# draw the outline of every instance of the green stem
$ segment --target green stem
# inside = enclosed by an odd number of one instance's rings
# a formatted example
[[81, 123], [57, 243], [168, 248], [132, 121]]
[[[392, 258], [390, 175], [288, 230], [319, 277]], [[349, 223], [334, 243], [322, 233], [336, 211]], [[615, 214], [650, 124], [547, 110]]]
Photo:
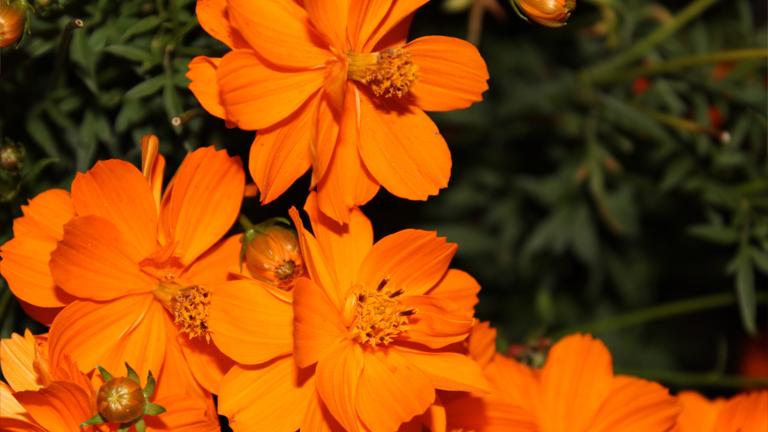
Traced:
[[755, 388], [768, 386], [768, 378], [751, 378], [735, 376], [722, 375], [716, 372], [706, 373], [692, 373], [673, 371], [651, 370], [617, 369], [618, 373], [635, 376], [664, 383], [666, 385], [678, 388], [700, 388], [705, 387], [728, 388]]
[[244, 230], [244, 231], [248, 231], [254, 229], [254, 226], [252, 222], [245, 215], [241, 214], [238, 218], [238, 221]]
[[620, 81], [631, 81], [638, 77], [673, 73], [690, 67], [727, 62], [737, 62], [749, 60], [768, 59], [768, 49], [744, 49], [700, 54], [684, 57], [657, 63], [640, 69], [623, 70], [608, 74], [604, 74], [596, 78], [592, 78], [593, 83], [600, 83]]
[[[730, 292], [687, 299], [649, 307], [618, 315], [597, 320], [572, 327], [560, 332], [555, 336], [558, 338], [570, 333], [579, 332], [597, 333], [613, 331], [654, 321], [700, 311], [733, 305], [737, 302], [736, 294]], [[758, 293], [756, 297], [756, 303], [768, 304], [768, 294]]]
[[678, 30], [683, 27], [717, 2], [719, 0], [695, 0], [671, 19], [662, 25], [644, 38], [638, 41], [628, 49], [613, 57], [588, 69], [581, 74], [582, 79], [589, 82], [600, 81], [605, 75], [609, 75], [614, 70], [619, 69], [632, 63], [640, 59], [649, 51], [657, 45], [671, 36]]

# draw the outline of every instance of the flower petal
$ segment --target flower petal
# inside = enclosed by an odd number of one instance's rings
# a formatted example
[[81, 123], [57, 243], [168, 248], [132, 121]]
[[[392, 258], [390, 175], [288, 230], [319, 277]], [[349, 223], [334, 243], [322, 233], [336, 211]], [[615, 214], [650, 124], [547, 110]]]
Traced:
[[29, 330], [25, 330], [24, 336], [14, 333], [10, 334], [10, 338], [0, 340], [0, 365], [2, 368], [3, 377], [14, 391], [37, 390], [44, 384], [41, 380], [39, 374], [35, 369], [34, 364], [36, 356], [36, 340]]
[[87, 301], [74, 301], [59, 314], [51, 327], [49, 335], [49, 352], [51, 369], [55, 370], [58, 364], [64, 361], [65, 356], [70, 356], [77, 364], [81, 371], [88, 373], [99, 364], [110, 371], [119, 371], [124, 369], [124, 363], [128, 362], [142, 378], [151, 370], [154, 374], [159, 371], [164, 359], [166, 341], [164, 320], [168, 320], [167, 313], [156, 303], [151, 295], [134, 295], [103, 303]]
[[27, 410], [33, 419], [45, 429], [50, 431], [77, 432], [81, 430], [79, 425], [93, 415], [91, 407], [91, 395], [84, 389], [72, 383], [66, 382], [53, 382], [48, 387], [35, 391], [26, 391], [13, 394], [19, 403]]
[[357, 390], [357, 412], [361, 420], [372, 431], [397, 430], [401, 424], [424, 412], [435, 400], [435, 393], [433, 384], [429, 377], [394, 350], [389, 350], [385, 352], [364, 352], [364, 364]]
[[[317, 184], [325, 175], [330, 165], [337, 141], [340, 130], [340, 123], [339, 118], [332, 110], [330, 98], [327, 89], [324, 93], [317, 112], [317, 123], [315, 128], [316, 134], [313, 138], [312, 143], [312, 185], [313, 189]], [[345, 95], [343, 92], [340, 96], [342, 106]], [[346, 76], [344, 76], [344, 85], [346, 88]]]
[[600, 406], [610, 393], [613, 381], [611, 355], [603, 343], [587, 335], [576, 334], [564, 338], [553, 346], [549, 353], [546, 363], [541, 372], [543, 410], [546, 414], [539, 417], [540, 427], [544, 430], [554, 432], [565, 432], [575, 430], [589, 430], [593, 420]]
[[147, 426], [147, 430], [157, 430], [191, 432], [205, 432], [220, 431], [219, 422], [217, 417], [206, 404], [195, 398], [191, 398], [185, 394], [177, 394], [154, 399], [155, 403], [166, 408], [166, 411], [158, 416], [148, 416], [144, 418]]
[[[189, 70], [185, 76], [190, 80], [189, 88], [202, 106], [207, 112], [219, 118], [226, 119], [226, 112], [222, 102], [220, 87], [218, 80], [218, 69], [222, 59], [200, 56], [192, 59], [188, 65]], [[197, 2], [199, 7], [201, 2]]]
[[675, 425], [680, 409], [678, 402], [670, 396], [668, 390], [656, 383], [631, 377], [619, 376], [614, 379], [610, 394], [601, 407], [589, 428], [590, 431], [600, 432], [619, 431], [635, 432], [671, 430]]
[[279, 431], [294, 432], [302, 425], [304, 415], [315, 392], [314, 380], [311, 375], [311, 371], [301, 371], [297, 369], [291, 357], [287, 356], [259, 366], [234, 366], [223, 380], [219, 397], [219, 412], [229, 418], [231, 427], [236, 431]]
[[353, 108], [359, 105], [359, 92], [353, 84], [349, 84], [345, 94], [346, 99], [340, 126], [339, 136], [328, 167], [324, 175], [317, 185], [319, 208], [327, 215], [338, 222], [344, 224], [349, 223], [351, 209], [367, 203], [379, 190], [379, 183], [371, 174], [364, 163], [359, 151], [359, 144], [360, 140], [359, 131], [358, 110]]
[[387, 279], [387, 286], [396, 289], [403, 289], [406, 295], [418, 295], [425, 294], [443, 278], [454, 255], [457, 248], [456, 244], [446, 242], [445, 238], [437, 236], [435, 232], [411, 229], [407, 229], [388, 236], [378, 241], [373, 247], [365, 258], [361, 266], [358, 279], [361, 283], [369, 287], [377, 287], [381, 281]]
[[262, 204], [267, 204], [280, 196], [302, 175], [308, 170], [312, 162], [312, 150], [318, 103], [322, 94], [317, 94], [308, 101], [299, 109], [287, 118], [273, 126], [259, 131], [250, 149], [249, 164], [250, 172], [260, 191], [260, 199]]
[[228, 15], [227, 0], [198, 0], [196, 4], [196, 15], [201, 26], [206, 32], [232, 49], [248, 46], [237, 30], [233, 28]]
[[[359, 344], [349, 341], [335, 345], [335, 346], [318, 364], [316, 370], [316, 385], [318, 393], [331, 414], [347, 431], [356, 431], [361, 429], [357, 413], [355, 408], [358, 395], [358, 389], [361, 384], [361, 375], [364, 369], [364, 354]], [[384, 410], [387, 415], [391, 415], [390, 411]]]
[[194, 151], [185, 158], [174, 177], [169, 201], [162, 203], [161, 220], [167, 238], [176, 242], [176, 254], [184, 264], [189, 264], [223, 237], [235, 221], [241, 205], [245, 182], [243, 169], [239, 157], [231, 157], [223, 150], [217, 150], [213, 147], [204, 147]]
[[479, 430], [487, 432], [535, 432], [540, 431], [532, 414], [518, 406], [505, 401], [493, 399], [483, 399], [473, 396], [467, 396], [452, 400], [446, 404], [448, 430]]
[[341, 321], [340, 312], [330, 301], [323, 290], [307, 278], [301, 278], [296, 281], [294, 289], [294, 356], [299, 367], [307, 367], [325, 358], [329, 353], [344, 337], [346, 330]]
[[430, 379], [434, 387], [441, 390], [473, 392], [478, 393], [487, 393], [491, 390], [489, 384], [483, 375], [483, 371], [477, 363], [467, 356], [456, 352], [424, 351], [395, 346], [392, 349], [409, 362], [426, 374]]
[[22, 309], [28, 316], [47, 327], [50, 327], [56, 315], [63, 309], [62, 307], [54, 308], [44, 308], [36, 306], [19, 299], [17, 299]]
[[478, 294], [480, 290], [480, 285], [472, 276], [460, 270], [454, 269], [449, 269], [442, 279], [428, 292], [429, 296], [442, 299], [450, 302], [454, 304], [457, 311], [462, 310], [466, 315], [474, 315], [474, 307], [478, 302]]
[[403, 21], [413, 14], [419, 8], [429, 0], [400, 0], [396, 1], [366, 0], [352, 2], [353, 6], [350, 10], [349, 24], [350, 28], [350, 39], [353, 44], [353, 50], [359, 52], [373, 52], [377, 44]]
[[193, 284], [202, 285], [213, 283], [218, 283], [227, 281], [232, 275], [240, 273], [240, 254], [242, 246], [241, 240], [242, 235], [238, 234], [226, 238], [209, 249], [182, 272], [181, 278], [191, 285]]
[[74, 209], [68, 192], [58, 189], [52, 189], [38, 195], [30, 200], [29, 204], [21, 208], [24, 215], [13, 222], [14, 238], [2, 245], [0, 267], [0, 271], [14, 295], [24, 301], [39, 307], [52, 308], [63, 306], [73, 300], [70, 296], [55, 285], [48, 264], [51, 252], [56, 248], [56, 244], [63, 234], [63, 225], [74, 216]]
[[406, 49], [412, 56], [414, 62], [418, 67], [418, 77], [409, 91], [415, 98], [415, 104], [425, 111], [449, 111], [468, 107], [474, 103], [482, 100], [482, 95], [488, 88], [487, 81], [489, 77], [486, 64], [474, 45], [461, 39], [439, 36], [429, 36], [419, 38], [406, 44]]
[[214, 343], [209, 342], [202, 338], [195, 338], [191, 339], [184, 335], [177, 335], [177, 341], [181, 348], [185, 361], [186, 365], [190, 370], [198, 383], [207, 391], [213, 393], [218, 393], [221, 381], [223, 377], [234, 364], [234, 361], [221, 352]]
[[456, 309], [456, 307], [452, 302], [429, 295], [423, 296], [407, 296], [402, 299], [401, 304], [417, 311], [411, 318], [407, 333], [403, 337], [403, 341], [412, 341], [436, 349], [464, 340], [468, 337], [474, 323], [473, 313], [468, 314]]
[[304, 7], [311, 21], [319, 32], [323, 34], [331, 45], [343, 52], [347, 49], [347, 19], [350, 0], [304, 0]]
[[317, 240], [309, 231], [305, 229], [297, 210], [291, 207], [289, 214], [296, 228], [300, 244], [301, 251], [309, 277], [312, 281], [324, 290], [334, 305], [340, 310], [343, 305], [344, 300], [335, 288], [337, 284], [335, 272], [324, 256], [320, 246]]
[[237, 28], [252, 47], [256, 51], [270, 62], [281, 66], [290, 67], [312, 68], [324, 65], [327, 59], [332, 58], [332, 54], [327, 50], [328, 44], [314, 29], [305, 10], [293, 1], [269, 0], [261, 0], [257, 2], [250, 0], [230, 0], [228, 4], [230, 18]]
[[376, 105], [368, 96], [362, 93], [360, 103], [360, 124], [365, 133], [360, 133], [360, 153], [366, 167], [377, 181], [394, 195], [413, 200], [426, 200], [428, 196], [437, 194], [440, 189], [447, 186], [451, 170], [451, 156], [446, 142], [431, 119], [418, 107], [410, 106], [405, 109], [401, 107]]
[[721, 399], [710, 401], [698, 393], [691, 391], [684, 391], [677, 394], [677, 399], [681, 407], [681, 412], [677, 419], [676, 432], [716, 431], [715, 426], [717, 418], [719, 412], [725, 404], [725, 400]]
[[132, 248], [133, 255], [145, 257], [157, 248], [157, 212], [154, 198], [149, 184], [140, 171], [129, 163], [119, 160], [98, 161], [93, 168], [84, 174], [78, 174], [72, 184], [72, 201], [78, 216], [92, 215], [100, 216], [112, 223], [119, 230], [126, 242]]
[[153, 374], [157, 377], [157, 386], [155, 394], [155, 400], [172, 398], [179, 394], [184, 395], [198, 404], [206, 406], [211, 413], [216, 412], [211, 394], [203, 388], [195, 377], [188, 363], [179, 339], [186, 336], [180, 335], [177, 328], [170, 319], [164, 320], [165, 330], [157, 332], [159, 337], [165, 337], [165, 356], [159, 374], [153, 370]]
[[717, 419], [714, 430], [719, 432], [724, 431], [757, 432], [765, 431], [768, 427], [768, 390], [759, 390], [747, 393], [743, 393], [736, 396], [727, 401], [720, 412]]
[[496, 353], [497, 330], [489, 325], [489, 321], [482, 321], [475, 324], [471, 332], [468, 342], [469, 355], [483, 367], [490, 363]]
[[133, 293], [148, 292], [156, 285], [156, 281], [140, 270], [139, 263], [141, 256], [137, 255], [135, 250], [114, 225], [104, 218], [96, 216], [83, 216], [74, 219], [65, 225], [63, 238], [51, 255], [50, 268], [54, 279], [62, 289], [77, 297], [98, 300], [107, 300]]
[[234, 50], [224, 56], [218, 68], [218, 75], [222, 104], [226, 110], [227, 118], [236, 123], [241, 129], [250, 130], [263, 129], [274, 125], [287, 117], [298, 109], [314, 93], [322, 88], [325, 74], [323, 69], [303, 70], [295, 70], [281, 69], [265, 64], [256, 53], [250, 50]]
[[262, 363], [291, 352], [293, 348], [293, 313], [291, 304], [278, 298], [270, 292], [271, 288], [262, 282], [246, 279], [208, 285], [207, 287], [212, 293], [208, 322], [216, 346], [239, 363], [250, 364]]
[[309, 404], [302, 423], [300, 430], [318, 432], [344, 432], [344, 430], [333, 417], [323, 403], [316, 391], [313, 391], [313, 395], [310, 399]]
[[9, 432], [45, 432], [47, 431], [39, 426], [19, 403], [14, 396], [12, 391], [5, 382], [0, 381], [0, 422], [3, 426], [3, 430]]

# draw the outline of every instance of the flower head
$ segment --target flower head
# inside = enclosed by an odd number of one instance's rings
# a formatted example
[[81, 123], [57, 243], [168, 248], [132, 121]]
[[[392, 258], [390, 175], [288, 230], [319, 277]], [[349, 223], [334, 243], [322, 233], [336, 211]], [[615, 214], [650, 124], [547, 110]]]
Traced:
[[488, 77], [485, 63], [473, 45], [459, 39], [437, 36], [424, 37], [405, 43], [411, 16], [425, 0], [353, 1], [308, 0], [302, 4], [284, 0], [198, 0], [197, 14], [203, 28], [233, 49], [222, 58], [197, 57], [189, 65], [190, 88], [207, 111], [243, 129], [259, 131], [251, 149], [249, 168], [265, 203], [274, 200], [311, 166], [313, 188], [317, 188], [319, 210], [338, 222], [349, 223], [350, 209], [368, 202], [381, 186], [400, 197], [423, 201], [447, 185], [452, 159], [442, 135], [424, 111], [446, 111], [465, 108], [482, 99]]

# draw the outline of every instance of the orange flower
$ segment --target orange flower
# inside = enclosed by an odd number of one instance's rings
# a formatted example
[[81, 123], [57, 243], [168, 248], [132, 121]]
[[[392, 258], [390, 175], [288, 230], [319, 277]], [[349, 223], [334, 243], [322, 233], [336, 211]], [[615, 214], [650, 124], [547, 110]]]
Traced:
[[317, 187], [319, 208], [336, 221], [349, 223], [350, 209], [370, 201], [381, 185], [399, 197], [423, 201], [447, 185], [452, 161], [445, 141], [424, 111], [448, 111], [467, 107], [481, 99], [488, 76], [485, 64], [474, 46], [460, 39], [437, 36], [422, 37], [405, 44], [411, 16], [427, 0], [307, 0], [301, 4], [288, 0], [198, 0], [197, 9], [198, 20], [206, 31], [233, 49], [222, 58], [195, 57], [189, 65], [190, 88], [207, 111], [246, 130], [260, 130], [251, 148], [249, 167], [264, 204], [277, 198], [300, 176], [312, 166], [312, 187]]
[[[13, 333], [10, 339], [0, 340], [0, 365], [7, 384], [0, 382], [0, 421], [4, 431], [54, 431], [58, 432], [90, 430], [115, 430], [115, 425], [101, 425], [81, 429], [80, 424], [97, 414], [96, 403], [97, 392], [105, 386], [100, 378], [88, 379], [66, 355], [54, 368], [49, 364], [47, 335], [34, 336], [27, 330], [23, 337]], [[154, 401], [166, 409], [166, 413], [145, 418], [148, 431], [169, 430], [209, 432], [218, 429], [218, 420], [200, 400], [177, 394]]]
[[678, 405], [665, 389], [656, 383], [626, 376], [613, 376], [611, 355], [603, 343], [587, 335], [571, 335], [561, 340], [553, 346], [542, 369], [536, 370], [495, 352], [495, 331], [486, 325], [474, 329], [470, 342], [471, 355], [484, 365], [484, 373], [492, 387], [492, 394], [483, 397], [468, 396], [446, 403], [449, 430], [462, 428], [479, 431], [599, 432], [620, 431], [654, 432], [671, 430], [679, 411]]
[[217, 244], [236, 219], [243, 193], [244, 175], [240, 161], [210, 147], [198, 149], [187, 156], [161, 199], [161, 189], [164, 161], [157, 153], [157, 138], [149, 137], [143, 141], [144, 158], [143, 173], [124, 161], [112, 160], [99, 162], [85, 174], [78, 174], [73, 182], [71, 200], [76, 216], [64, 225], [61, 240], [51, 255], [50, 268], [55, 283], [74, 300], [59, 313], [50, 329], [51, 362], [56, 363], [69, 354], [83, 371], [91, 371], [98, 363], [109, 370], [118, 370], [127, 361], [144, 377], [149, 370], [158, 372], [158, 395], [183, 388], [208, 400], [231, 362], [207, 341], [205, 307], [211, 295], [205, 288], [206, 283], [226, 280], [230, 264], [237, 265], [240, 239], [234, 237]]
[[674, 432], [760, 432], [768, 430], [768, 389], [749, 393], [740, 394], [728, 400], [718, 399], [711, 401], [694, 392], [681, 392], [677, 397], [682, 407]]
[[311, 193], [305, 208], [312, 222], [314, 236], [304, 229], [297, 212], [292, 210], [309, 276], [298, 279], [291, 293], [254, 281], [238, 281], [219, 285], [211, 306], [211, 327], [216, 344], [239, 363], [224, 377], [219, 394], [219, 411], [228, 417], [234, 430], [349, 430], [393, 431], [434, 404], [436, 389], [482, 392], [488, 387], [476, 363], [456, 350], [457, 343], [466, 338], [473, 323], [473, 312], [479, 286], [467, 273], [447, 268], [457, 248], [429, 231], [403, 230], [374, 243], [371, 224], [359, 209], [353, 209], [349, 224], [342, 228], [319, 211], [315, 195]]

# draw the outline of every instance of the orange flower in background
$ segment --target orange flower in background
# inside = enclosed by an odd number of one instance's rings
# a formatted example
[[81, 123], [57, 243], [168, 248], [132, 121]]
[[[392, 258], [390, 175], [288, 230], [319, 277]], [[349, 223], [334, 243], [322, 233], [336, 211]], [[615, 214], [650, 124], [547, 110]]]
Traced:
[[[100, 378], [88, 379], [67, 356], [54, 367], [48, 362], [47, 335], [34, 336], [27, 330], [23, 337], [13, 333], [9, 339], [0, 340], [0, 365], [7, 384], [0, 382], [0, 423], [5, 431], [54, 431], [58, 432], [90, 430], [106, 431], [115, 430], [117, 425], [100, 425], [83, 428], [79, 426], [98, 412], [96, 402], [98, 392], [106, 387]], [[151, 398], [167, 410], [158, 416], [144, 416], [147, 431], [163, 430], [208, 432], [218, 430], [218, 420], [200, 400], [179, 393], [160, 399]]]
[[424, 200], [448, 185], [452, 160], [446, 142], [424, 111], [446, 111], [465, 108], [482, 99], [488, 77], [486, 65], [474, 46], [464, 40], [431, 35], [405, 43], [412, 14], [427, 0], [352, 1], [344, 0], [306, 0], [302, 5], [289, 0], [198, 0], [197, 14], [202, 27], [233, 50], [222, 58], [195, 57], [189, 66], [190, 88], [207, 111], [245, 130], [260, 130], [251, 148], [249, 167], [265, 204], [277, 198], [301, 175], [312, 167], [312, 187], [317, 187], [319, 208], [334, 220], [349, 223], [351, 209], [369, 201], [381, 186], [402, 198]]
[[[436, 400], [435, 389], [483, 392], [488, 387], [476, 363], [456, 350], [459, 342], [467, 337], [474, 321], [473, 316], [479, 285], [465, 272], [447, 268], [457, 248], [429, 231], [407, 230], [386, 237], [374, 244], [371, 224], [359, 209], [352, 210], [350, 223], [343, 228], [319, 212], [315, 195], [311, 193], [305, 208], [312, 222], [314, 236], [304, 229], [297, 212], [292, 210], [308, 275], [299, 279], [290, 293], [256, 281], [245, 280], [218, 285], [211, 306], [210, 325], [217, 345], [239, 363], [224, 377], [219, 394], [219, 412], [227, 416], [234, 430], [350, 430], [393, 431], [416, 416], [426, 412]], [[439, 405], [409, 427], [438, 420]]]
[[768, 390], [762, 390], [737, 395], [728, 400], [721, 399], [709, 400], [695, 392], [681, 392], [677, 397], [682, 407], [674, 432], [760, 432], [768, 430]]
[[552, 348], [542, 369], [537, 370], [496, 353], [491, 341], [496, 339], [493, 330], [486, 326], [474, 330], [469, 346], [472, 356], [485, 364], [484, 372], [493, 389], [489, 396], [468, 396], [447, 402], [448, 428], [481, 431], [596, 432], [622, 431], [655, 432], [671, 430], [680, 409], [676, 401], [660, 384], [636, 378], [613, 374], [611, 355], [603, 343], [587, 335], [571, 335], [557, 342]]
[[209, 392], [214, 391], [231, 362], [209, 342], [205, 320], [211, 293], [205, 287], [206, 283], [227, 280], [229, 268], [238, 264], [239, 240], [236, 236], [219, 243], [237, 217], [244, 189], [244, 174], [239, 160], [211, 147], [198, 149], [187, 156], [161, 197], [164, 160], [157, 153], [157, 138], [149, 137], [143, 141], [143, 173], [128, 163], [117, 160], [101, 161], [86, 173], [77, 175], [72, 185], [71, 200], [76, 216], [64, 225], [62, 239], [51, 255], [50, 270], [56, 285], [74, 300], [59, 313], [50, 329], [51, 362], [55, 364], [68, 354], [85, 373], [100, 364], [108, 370], [120, 370], [127, 361], [143, 377], [151, 369], [158, 375], [158, 396], [183, 389], [210, 401]]

